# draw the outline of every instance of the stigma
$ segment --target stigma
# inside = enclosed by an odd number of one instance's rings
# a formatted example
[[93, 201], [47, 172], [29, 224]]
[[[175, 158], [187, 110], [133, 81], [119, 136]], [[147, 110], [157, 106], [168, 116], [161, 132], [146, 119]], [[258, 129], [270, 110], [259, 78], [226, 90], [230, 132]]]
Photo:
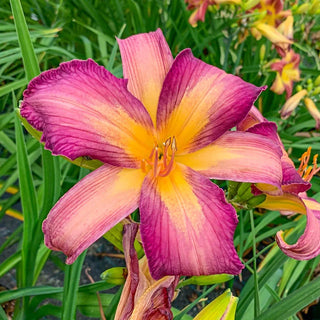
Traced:
[[141, 169], [146, 173], [152, 170], [154, 178], [159, 176], [162, 177], [168, 176], [174, 167], [174, 162], [175, 154], [177, 150], [177, 145], [175, 137], [169, 137], [165, 142], [161, 144], [154, 147], [151, 152], [148, 158], [141, 161]]

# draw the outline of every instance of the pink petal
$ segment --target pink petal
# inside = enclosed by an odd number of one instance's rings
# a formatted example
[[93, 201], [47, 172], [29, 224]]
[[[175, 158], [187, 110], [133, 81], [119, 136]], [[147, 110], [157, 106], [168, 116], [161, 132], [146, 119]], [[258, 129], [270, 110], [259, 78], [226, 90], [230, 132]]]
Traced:
[[[275, 123], [271, 122], [264, 118], [257, 108], [253, 106], [250, 111], [246, 117], [238, 126], [238, 130], [245, 131], [265, 136], [274, 142], [273, 143], [281, 148], [282, 152], [281, 162], [283, 177], [281, 184], [282, 184], [282, 190], [275, 190], [275, 194], [281, 194], [283, 190], [283, 192], [293, 193], [297, 194], [305, 191], [309, 189], [311, 185], [308, 182], [304, 181], [298, 173], [292, 161], [289, 157], [284, 147], [280, 138], [277, 133], [277, 127]], [[257, 186], [261, 189], [262, 190], [261, 186]]]
[[270, 139], [256, 134], [245, 132], [228, 132], [216, 140], [210, 145], [202, 149], [192, 153], [176, 157], [176, 161], [184, 164], [210, 178], [236, 181], [257, 183], [258, 182], [271, 184], [280, 188], [282, 179], [282, 170], [280, 161], [281, 151]]
[[139, 264], [137, 254], [134, 247], [134, 242], [136, 234], [138, 230], [138, 225], [133, 223], [128, 225], [124, 225], [123, 234], [123, 246], [128, 274], [118, 305], [115, 316], [115, 320], [122, 320], [129, 319], [133, 311], [136, 291], [139, 283]]
[[246, 82], [235, 76], [227, 74], [222, 70], [207, 64], [193, 57], [190, 49], [186, 49], [177, 56], [164, 82], [160, 97], [157, 118], [157, 128], [161, 137], [160, 141], [164, 141], [170, 136], [176, 136], [179, 154], [198, 150], [210, 144], [216, 139], [231, 128], [238, 124], [246, 115], [254, 102], [265, 87], [260, 88]]
[[297, 171], [292, 160], [289, 157], [277, 133], [277, 127], [275, 123], [266, 121], [257, 124], [249, 128], [247, 131], [253, 133], [257, 134], [262, 135], [270, 139], [273, 143], [281, 148], [282, 152], [281, 162], [283, 178], [281, 183], [283, 191], [297, 194], [304, 191], [308, 190], [311, 186], [311, 184], [303, 180]]
[[[194, 27], [198, 26], [197, 25], [197, 23], [200, 19], [204, 23], [206, 11], [209, 4], [209, 0], [204, 0], [195, 10], [190, 16], [188, 22]], [[194, 9], [189, 4], [188, 8], [189, 10]]]
[[313, 258], [320, 254], [320, 205], [318, 202], [318, 209], [312, 208], [312, 203], [309, 205], [310, 202], [317, 202], [309, 198], [305, 202], [302, 198], [306, 206], [307, 218], [307, 222], [305, 230], [303, 234], [296, 243], [291, 245], [286, 243], [283, 238], [283, 232], [279, 231], [276, 236], [277, 243], [282, 251], [287, 255], [292, 258], [299, 260], [308, 260]]
[[[160, 319], [165, 315], [169, 317], [164, 319], [172, 319], [171, 305], [171, 301], [174, 295], [174, 291], [179, 279], [178, 277], [165, 277], [157, 281], [151, 278], [148, 269], [144, 270], [147, 266], [145, 257], [138, 262], [137, 255], [133, 244], [138, 227], [134, 224], [127, 225], [124, 225], [123, 244], [125, 256], [128, 272], [128, 276], [116, 311], [115, 320], [128, 320], [152, 319], [156, 320]], [[149, 276], [151, 281], [149, 282]]]
[[98, 65], [90, 59], [86, 61], [75, 60], [61, 64], [58, 68], [47, 71], [32, 80], [24, 94], [24, 99], [21, 106], [21, 115], [27, 119], [29, 123], [38, 130], [43, 131], [42, 141], [45, 142], [45, 147], [51, 150], [56, 155], [63, 155], [73, 160], [81, 156], [88, 156], [115, 165], [126, 167], [139, 167], [140, 159], [148, 156], [153, 146], [153, 139], [145, 139], [145, 137], [152, 136], [152, 122], [146, 110], [140, 102], [128, 92], [125, 80], [116, 78], [103, 67]]
[[63, 251], [68, 257], [66, 262], [69, 264], [73, 263], [77, 256], [121, 220], [137, 208], [139, 199], [139, 195], [144, 175], [140, 170], [132, 169], [123, 169], [105, 164], [88, 175], [67, 192], [56, 204], [52, 209], [43, 224], [43, 231], [45, 235], [45, 243], [50, 249], [54, 250]]
[[166, 275], [204, 275], [224, 273], [233, 274], [238, 274], [243, 267], [238, 257], [233, 244], [233, 235], [238, 221], [234, 208], [226, 202], [223, 190], [219, 188], [208, 179], [183, 165], [176, 165], [175, 169], [166, 177], [154, 178], [148, 175], [143, 184], [140, 202], [141, 226], [141, 235], [144, 247], [149, 264], [151, 274], [156, 280]]
[[155, 123], [159, 97], [164, 79], [172, 64], [173, 58], [169, 47], [165, 39], [161, 30], [157, 28], [157, 31], [135, 35], [123, 40], [118, 39], [119, 46], [122, 58], [124, 78], [128, 78], [128, 88], [130, 92], [142, 102], [150, 114], [152, 119]]
[[245, 131], [256, 124], [267, 121], [267, 119], [263, 117], [259, 110], [254, 106], [252, 106], [249, 112], [245, 118], [237, 125], [237, 129], [240, 131]]

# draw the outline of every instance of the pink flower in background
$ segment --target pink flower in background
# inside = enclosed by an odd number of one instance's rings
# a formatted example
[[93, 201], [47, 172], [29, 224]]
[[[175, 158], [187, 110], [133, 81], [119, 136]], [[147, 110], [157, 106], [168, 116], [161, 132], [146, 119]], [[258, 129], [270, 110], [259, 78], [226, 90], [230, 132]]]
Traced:
[[46, 245], [51, 249], [63, 251], [67, 256], [67, 263], [72, 263], [80, 253], [111, 228], [139, 207], [141, 237], [152, 275], [156, 280], [166, 275], [199, 275], [223, 273], [238, 274], [243, 267], [234, 248], [233, 237], [237, 222], [236, 211], [226, 200], [223, 190], [211, 182], [209, 178], [270, 184], [280, 189], [282, 178], [281, 149], [266, 137], [248, 132], [231, 131], [246, 115], [263, 88], [259, 88], [195, 58], [189, 49], [183, 50], [174, 60], [161, 31], [136, 35], [123, 40], [118, 40], [122, 57], [124, 77], [129, 80], [118, 79], [103, 67], [90, 60], [84, 61], [76, 60], [61, 64], [59, 68], [47, 71], [31, 81], [25, 93], [20, 113], [37, 129], [43, 132], [42, 139], [46, 148], [52, 150], [53, 154], [66, 156], [70, 159], [85, 156], [102, 161], [103, 165], [85, 177], [64, 195], [51, 210], [43, 225]]
[[276, 240], [281, 250], [290, 257], [299, 260], [304, 260], [311, 259], [320, 254], [320, 203], [311, 198], [307, 197], [306, 192], [311, 186], [310, 182], [313, 176], [320, 170], [317, 166], [317, 155], [314, 157], [312, 166], [307, 166], [310, 159], [311, 148], [301, 156], [301, 164], [298, 170], [296, 170], [294, 164], [288, 155], [277, 133], [277, 129], [275, 123], [267, 121], [255, 107], [252, 108], [247, 117], [239, 124], [238, 129], [243, 130], [268, 137], [281, 147], [282, 151], [282, 155], [281, 159], [283, 174], [283, 178], [280, 189], [270, 185], [262, 184], [256, 184], [256, 193], [266, 193], [266, 200], [257, 206], [265, 209], [281, 211], [282, 214], [289, 215], [298, 213], [306, 215], [307, 219], [307, 223], [304, 233], [295, 244], [290, 245], [285, 242], [283, 238], [283, 232], [279, 231], [276, 236]]

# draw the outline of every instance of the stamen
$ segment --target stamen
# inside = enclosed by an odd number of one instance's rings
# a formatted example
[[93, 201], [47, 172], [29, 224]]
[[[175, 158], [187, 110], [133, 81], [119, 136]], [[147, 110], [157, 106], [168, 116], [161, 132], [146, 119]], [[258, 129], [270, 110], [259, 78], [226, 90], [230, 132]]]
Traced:
[[167, 167], [167, 155], [168, 149], [171, 143], [171, 137], [169, 137], [164, 144], [164, 148], [163, 157], [164, 167]]
[[301, 176], [304, 181], [310, 182], [313, 176], [320, 171], [320, 167], [318, 167], [317, 162], [318, 154], [314, 155], [313, 160], [313, 166], [309, 166], [308, 168], [308, 163], [310, 159], [311, 151], [311, 147], [308, 147], [307, 151], [304, 153], [303, 154], [299, 160], [301, 161], [298, 171], [299, 175]]
[[[175, 154], [177, 150], [177, 146], [175, 137], [169, 137], [164, 143], [159, 146], [155, 146], [152, 150], [148, 158], [141, 160], [141, 168], [146, 174], [149, 170], [153, 170], [154, 178], [159, 176], [164, 177], [168, 175], [172, 171], [174, 164], [174, 160]], [[169, 153], [169, 147], [171, 150], [171, 156]]]
[[[164, 177], [168, 175], [171, 171], [173, 167], [174, 161], [174, 157], [175, 153], [177, 150], [176, 144], [176, 140], [175, 137], [173, 137], [171, 145], [171, 148], [172, 152], [170, 161], [168, 165], [164, 161], [164, 170], [160, 171], [159, 176]], [[168, 138], [167, 142], [169, 140]], [[171, 138], [170, 141], [171, 143]]]

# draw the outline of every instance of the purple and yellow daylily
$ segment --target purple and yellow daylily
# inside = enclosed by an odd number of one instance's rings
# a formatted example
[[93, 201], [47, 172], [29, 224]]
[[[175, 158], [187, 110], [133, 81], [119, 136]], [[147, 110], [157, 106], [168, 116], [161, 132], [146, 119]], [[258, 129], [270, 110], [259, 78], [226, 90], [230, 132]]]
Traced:
[[264, 87], [259, 88], [193, 57], [190, 49], [183, 50], [174, 60], [161, 30], [145, 34], [140, 34], [118, 41], [122, 58], [124, 77], [129, 80], [118, 79], [103, 67], [90, 60], [84, 61], [76, 60], [61, 64], [59, 68], [47, 71], [32, 80], [24, 94], [24, 99], [21, 105], [21, 115], [38, 130], [43, 132], [42, 140], [54, 155], [62, 155], [72, 160], [83, 155], [105, 163], [84, 178], [63, 196], [52, 209], [43, 224], [46, 245], [51, 249], [63, 251], [67, 256], [67, 263], [72, 263], [80, 253], [111, 228], [139, 207], [141, 237], [152, 275], [156, 279], [169, 275], [200, 275], [224, 273], [238, 274], [243, 267], [233, 246], [233, 236], [237, 221], [236, 211], [226, 200], [223, 191], [208, 178], [271, 184], [280, 188], [282, 177], [280, 160], [281, 150], [266, 137], [246, 132], [231, 131], [246, 115]]
[[279, 231], [276, 236], [276, 240], [281, 250], [288, 256], [298, 260], [306, 260], [311, 259], [320, 254], [320, 204], [314, 199], [307, 197], [306, 192], [311, 186], [310, 182], [312, 177], [320, 170], [317, 166], [317, 155], [314, 157], [312, 166], [307, 166], [310, 158], [311, 148], [301, 156], [301, 166], [296, 170], [292, 161], [289, 157], [277, 133], [277, 128], [275, 124], [266, 120], [256, 108], [253, 106], [247, 117], [239, 124], [238, 129], [269, 137], [276, 144], [280, 146], [283, 152], [281, 160], [283, 171], [283, 178], [280, 189], [270, 185], [264, 184], [256, 184], [254, 190], [258, 193], [264, 193], [266, 197], [265, 201], [258, 205], [258, 207], [267, 209], [280, 211], [282, 214], [291, 215], [299, 213], [307, 216], [307, 222], [305, 231], [295, 244], [287, 244], [283, 237], [283, 232]]

